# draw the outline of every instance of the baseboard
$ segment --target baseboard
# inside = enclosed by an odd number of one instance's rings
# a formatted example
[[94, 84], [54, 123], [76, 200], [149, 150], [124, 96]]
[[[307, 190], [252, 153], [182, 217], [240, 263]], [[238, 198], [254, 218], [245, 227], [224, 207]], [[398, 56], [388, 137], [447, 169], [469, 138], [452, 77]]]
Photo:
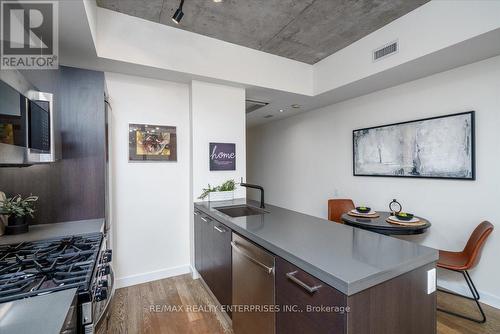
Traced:
[[[438, 282], [438, 286], [445, 289], [458, 293], [469, 296], [471, 296], [470, 290], [468, 288], [464, 280], [463, 285], [458, 282], [453, 282], [449, 281], [439, 280]], [[481, 302], [495, 308], [500, 309], [500, 297], [496, 296], [480, 290], [478, 290], [481, 298], [480, 299]]]
[[180, 275], [187, 274], [191, 272], [191, 266], [189, 264], [170, 268], [162, 269], [155, 271], [133, 275], [128, 276], [120, 278], [117, 278], [115, 282], [116, 288], [121, 288], [135, 285], [148, 282], [166, 278]]
[[191, 273], [192, 275], [192, 279], [195, 280], [201, 277], [201, 276], [195, 268], [196, 267], [190, 266]]

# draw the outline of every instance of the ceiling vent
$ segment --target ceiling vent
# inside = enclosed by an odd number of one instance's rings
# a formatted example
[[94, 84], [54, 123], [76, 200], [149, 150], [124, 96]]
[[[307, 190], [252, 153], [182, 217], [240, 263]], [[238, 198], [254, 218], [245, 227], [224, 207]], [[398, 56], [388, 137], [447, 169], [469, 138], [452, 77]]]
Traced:
[[373, 61], [376, 61], [394, 54], [398, 52], [399, 48], [399, 46], [398, 41], [394, 41], [373, 51]]
[[257, 110], [268, 105], [270, 103], [258, 101], [252, 100], [247, 99], [245, 102], [246, 102], [246, 114], [248, 114]]

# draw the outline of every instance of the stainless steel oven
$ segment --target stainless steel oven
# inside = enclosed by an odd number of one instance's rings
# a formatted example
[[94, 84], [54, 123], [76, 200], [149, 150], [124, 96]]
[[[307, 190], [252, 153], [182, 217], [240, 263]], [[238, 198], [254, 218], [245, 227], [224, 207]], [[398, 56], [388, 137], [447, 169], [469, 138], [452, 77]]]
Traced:
[[39, 91], [33, 86], [17, 71], [1, 71], [0, 78], [0, 166], [19, 166], [54, 162], [60, 158], [60, 149], [59, 138], [57, 134], [57, 123], [55, 118], [53, 94]]
[[89, 293], [90, 297], [86, 300], [79, 301], [81, 330], [79, 332], [87, 334], [94, 334], [96, 327], [100, 322], [105, 320], [105, 316], [108, 310], [114, 291], [114, 272], [112, 266], [112, 252], [105, 234], [103, 239], [100, 251], [95, 268]]

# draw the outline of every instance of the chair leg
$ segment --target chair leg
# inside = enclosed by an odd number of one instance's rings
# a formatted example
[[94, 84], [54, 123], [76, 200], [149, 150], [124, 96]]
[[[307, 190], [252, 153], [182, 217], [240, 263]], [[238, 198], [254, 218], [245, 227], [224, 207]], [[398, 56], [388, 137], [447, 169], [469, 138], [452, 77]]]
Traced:
[[461, 314], [439, 308], [436, 310], [452, 315], [481, 324], [486, 322], [486, 317], [481, 305], [479, 302], [480, 296], [468, 272], [466, 271], [460, 271], [463, 275], [466, 282], [471, 292], [473, 297], [470, 297], [446, 290], [438, 289], [438, 291], [464, 298], [474, 301], [478, 309], [481, 314], [481, 318], [479, 319], [472, 318]]

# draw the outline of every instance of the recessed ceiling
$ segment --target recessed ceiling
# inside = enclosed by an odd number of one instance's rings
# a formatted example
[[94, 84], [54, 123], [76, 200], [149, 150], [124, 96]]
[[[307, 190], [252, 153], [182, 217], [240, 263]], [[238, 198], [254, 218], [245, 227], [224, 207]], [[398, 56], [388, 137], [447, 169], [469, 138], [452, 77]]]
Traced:
[[99, 6], [105, 8], [196, 33], [303, 62], [313, 64], [343, 48], [424, 4], [430, 0], [227, 0], [217, 3], [212, 0], [185, 0], [183, 8], [184, 16], [178, 26], [171, 19], [181, 0], [97, 0]]

